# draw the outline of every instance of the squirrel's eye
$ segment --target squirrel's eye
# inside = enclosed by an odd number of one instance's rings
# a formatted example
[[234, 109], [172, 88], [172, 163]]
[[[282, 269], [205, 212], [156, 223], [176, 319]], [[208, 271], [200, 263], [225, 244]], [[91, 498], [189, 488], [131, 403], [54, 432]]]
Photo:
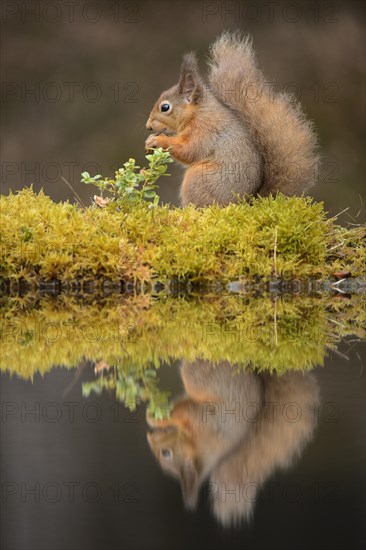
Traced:
[[170, 103], [166, 102], [163, 102], [160, 106], [160, 110], [165, 113], [171, 110], [171, 106]]
[[164, 448], [161, 450], [161, 454], [164, 459], [168, 459], [171, 458], [172, 454], [172, 451], [169, 449]]

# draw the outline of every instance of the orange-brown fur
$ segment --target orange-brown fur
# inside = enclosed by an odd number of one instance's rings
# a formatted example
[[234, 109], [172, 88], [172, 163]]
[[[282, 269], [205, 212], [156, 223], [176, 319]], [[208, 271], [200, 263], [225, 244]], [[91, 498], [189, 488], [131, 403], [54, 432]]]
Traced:
[[[311, 374], [287, 373], [282, 376], [244, 372], [237, 372], [237, 368], [226, 363], [220, 363], [215, 367], [204, 361], [198, 361], [192, 364], [184, 361], [181, 372], [186, 394], [175, 402], [170, 419], [158, 420], [148, 417], [149, 424], [153, 431], [148, 436], [149, 443], [163, 470], [177, 478], [181, 483], [184, 501], [187, 507], [195, 508], [202, 482], [210, 480], [210, 491], [214, 514], [221, 523], [226, 524], [247, 520], [251, 517], [256, 497], [245, 492], [248, 487], [259, 489], [276, 468], [287, 468], [300, 454], [304, 446], [311, 439], [316, 421], [311, 407], [319, 399], [317, 382]], [[302, 412], [297, 422], [290, 422], [282, 409], [290, 403], [296, 403]], [[163, 454], [169, 451], [168, 458]]]
[[[187, 167], [181, 188], [181, 197], [183, 205], [191, 203], [201, 206], [213, 203], [224, 204], [236, 201], [238, 196], [263, 195], [279, 192], [289, 195], [301, 193], [315, 183], [318, 166], [317, 142], [312, 125], [305, 117], [299, 105], [289, 96], [274, 92], [266, 82], [262, 72], [258, 69], [250, 40], [241, 38], [239, 34], [224, 33], [211, 47], [210, 67], [207, 83], [200, 75], [194, 54], [185, 54], [178, 84], [162, 93], [150, 114], [146, 127], [155, 133], [148, 137], [145, 145], [147, 149], [158, 147], [169, 148], [173, 157]], [[165, 101], [172, 107], [168, 113], [161, 112], [161, 104]]]

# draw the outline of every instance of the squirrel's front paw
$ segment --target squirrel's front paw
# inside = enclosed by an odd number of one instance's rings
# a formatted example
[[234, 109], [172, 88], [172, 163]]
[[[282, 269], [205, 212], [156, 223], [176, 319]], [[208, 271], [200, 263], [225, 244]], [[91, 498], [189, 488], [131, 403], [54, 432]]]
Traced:
[[151, 134], [147, 139], [145, 142], [145, 149], [146, 151], [159, 147], [158, 140], [158, 138], [159, 136], [155, 134]]

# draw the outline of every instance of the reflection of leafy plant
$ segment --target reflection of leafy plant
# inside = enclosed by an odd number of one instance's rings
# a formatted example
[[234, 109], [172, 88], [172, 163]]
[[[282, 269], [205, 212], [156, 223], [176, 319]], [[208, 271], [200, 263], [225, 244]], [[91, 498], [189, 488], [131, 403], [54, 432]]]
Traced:
[[129, 410], [134, 411], [137, 405], [143, 402], [147, 404], [147, 409], [150, 414], [159, 419], [169, 416], [171, 405], [169, 402], [169, 393], [161, 391], [158, 387], [158, 381], [156, 378], [156, 370], [152, 369], [136, 369], [131, 367], [126, 370], [122, 370], [117, 367], [106, 375], [101, 375], [95, 380], [83, 383], [82, 388], [82, 393], [84, 397], [88, 397], [92, 392], [98, 395], [104, 390], [115, 391], [117, 399], [125, 405]]
[[166, 175], [167, 164], [173, 162], [169, 152], [165, 151], [161, 148], [157, 148], [151, 154], [145, 155], [149, 162], [149, 167], [142, 169], [136, 165], [136, 162], [132, 157], [125, 163], [123, 168], [118, 169], [115, 173], [115, 179], [103, 178], [98, 174], [92, 177], [88, 172], [83, 172], [81, 181], [86, 184], [91, 184], [98, 187], [102, 197], [104, 192], [112, 194], [112, 201], [117, 204], [126, 203], [141, 203], [142, 201], [152, 199], [152, 206], [158, 206], [159, 198], [155, 190], [159, 186], [155, 183], [160, 176]]

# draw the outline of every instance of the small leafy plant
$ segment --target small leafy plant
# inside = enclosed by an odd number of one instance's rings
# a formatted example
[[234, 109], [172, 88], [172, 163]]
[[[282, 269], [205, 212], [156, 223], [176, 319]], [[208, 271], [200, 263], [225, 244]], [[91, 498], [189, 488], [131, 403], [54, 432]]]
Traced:
[[122, 370], [116, 367], [109, 372], [101, 375], [93, 381], [82, 383], [82, 390], [83, 397], [88, 397], [92, 393], [99, 395], [105, 390], [114, 391], [118, 401], [123, 403], [130, 411], [135, 411], [137, 406], [143, 402], [147, 404], [147, 412], [157, 419], [168, 418], [172, 406], [169, 399], [169, 393], [159, 389], [155, 369], [136, 369], [132, 367], [126, 368]]
[[[95, 203], [102, 207], [106, 206], [108, 202], [112, 202], [119, 206], [126, 204], [131, 204], [142, 203], [149, 200], [151, 207], [156, 207], [159, 201], [159, 197], [155, 190], [159, 187], [155, 182], [162, 176], [167, 176], [167, 165], [173, 161], [169, 151], [165, 151], [161, 148], [157, 148], [151, 154], [145, 155], [149, 163], [148, 168], [141, 169], [136, 163], [135, 159], [131, 158], [119, 169], [115, 173], [115, 179], [104, 178], [99, 174], [92, 176], [87, 172], [83, 172], [81, 182], [94, 185], [100, 190], [100, 198], [95, 197]], [[108, 193], [110, 196], [104, 197], [104, 193]]]

